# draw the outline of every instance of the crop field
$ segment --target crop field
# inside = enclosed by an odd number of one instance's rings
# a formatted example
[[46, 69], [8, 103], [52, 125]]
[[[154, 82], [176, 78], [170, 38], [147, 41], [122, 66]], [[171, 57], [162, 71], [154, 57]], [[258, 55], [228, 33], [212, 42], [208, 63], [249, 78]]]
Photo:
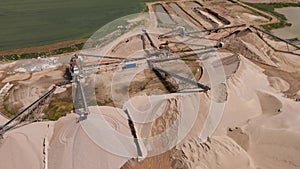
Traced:
[[143, 11], [144, 3], [149, 0], [62, 0], [12, 0], [0, 0], [0, 51], [4, 50], [21, 48], [37, 46], [50, 44], [68, 40], [87, 38], [100, 28], [107, 23], [123, 16]]

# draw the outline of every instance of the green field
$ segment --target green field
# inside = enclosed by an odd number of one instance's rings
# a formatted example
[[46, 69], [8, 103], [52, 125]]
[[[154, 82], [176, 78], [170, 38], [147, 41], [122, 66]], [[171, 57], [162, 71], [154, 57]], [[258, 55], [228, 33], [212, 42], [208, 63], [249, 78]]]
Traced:
[[283, 28], [283, 27], [287, 26], [291, 26], [292, 24], [287, 22], [287, 18], [285, 17], [286, 16], [275, 11], [276, 8], [293, 7], [300, 7], [300, 3], [285, 3], [281, 2], [283, 3], [245, 3], [253, 7], [263, 11], [267, 12], [271, 14], [279, 19], [279, 21], [280, 22], [266, 25], [261, 26], [265, 29], [265, 30], [270, 31], [273, 29]]
[[37, 46], [49, 44], [69, 40], [87, 38], [101, 27], [107, 23], [123, 16], [143, 11], [145, 2], [150, 0], [25, 0], [0, 0], [0, 51], [3, 50], [20, 48]]

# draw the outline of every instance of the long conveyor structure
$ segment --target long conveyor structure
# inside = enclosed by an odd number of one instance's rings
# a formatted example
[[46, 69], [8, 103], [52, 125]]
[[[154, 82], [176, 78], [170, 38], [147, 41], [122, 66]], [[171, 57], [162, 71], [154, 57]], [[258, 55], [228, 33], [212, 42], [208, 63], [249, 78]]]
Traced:
[[32, 112], [30, 110], [35, 107], [42, 103], [43, 102], [52, 94], [53, 94], [56, 89], [57, 86], [55, 86], [47, 92], [31, 104], [24, 109], [18, 113], [12, 118], [3, 125], [0, 128], [0, 135], [4, 134], [7, 131], [12, 128], [13, 128], [19, 124], [23, 121], [17, 121], [23, 116], [30, 115]]

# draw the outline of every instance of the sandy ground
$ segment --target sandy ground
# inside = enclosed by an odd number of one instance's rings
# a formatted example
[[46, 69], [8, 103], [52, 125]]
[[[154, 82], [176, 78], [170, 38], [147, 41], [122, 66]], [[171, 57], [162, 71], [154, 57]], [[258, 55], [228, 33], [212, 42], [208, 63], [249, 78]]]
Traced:
[[[209, 102], [205, 95], [187, 95], [183, 97], [177, 94], [165, 96], [160, 99], [149, 99], [157, 101], [147, 104], [147, 96], [142, 96], [133, 98], [132, 103], [138, 110], [148, 114], [153, 111], [157, 112], [158, 104], [166, 108], [166, 112], [162, 112], [162, 119], [159, 118], [148, 126], [142, 126], [136, 125], [138, 133], [142, 136], [159, 134], [172, 125], [178, 117], [183, 118], [183, 114], [194, 110], [187, 104], [183, 104], [187, 108], [181, 107], [179, 103], [183, 102], [200, 101], [199, 103], [189, 105], [199, 105], [201, 108], [198, 114], [198, 119], [188, 137], [169, 152], [171, 165], [174, 169], [181, 165], [191, 168], [201, 167], [202, 168], [246, 168], [253, 169], [258, 166], [261, 168], [297, 168], [298, 162], [297, 158], [291, 158], [298, 156], [298, 151], [289, 150], [289, 146], [296, 148], [297, 144], [298, 131], [297, 122], [297, 116], [294, 112], [299, 110], [299, 106], [295, 108], [294, 102], [274, 93], [275, 89], [269, 85], [267, 76], [263, 74], [263, 70], [243, 57], [236, 73], [228, 79], [228, 89], [229, 95], [226, 108], [221, 122], [216, 132], [205, 142], [200, 142], [197, 138], [201, 133], [206, 117], [205, 112], [209, 111], [203, 107]], [[36, 123], [14, 130], [6, 135], [1, 145], [0, 153], [9, 151], [15, 158], [6, 155], [1, 158], [6, 160], [5, 167], [12, 168], [12, 164], [24, 159], [21, 153], [16, 157], [14, 151], [27, 153], [31, 152], [36, 159], [31, 163], [25, 163], [33, 168], [40, 168], [43, 164], [43, 139], [47, 132], [54, 134], [47, 137], [49, 142], [48, 159], [49, 168], [87, 168], [97, 168], [97, 166], [102, 166], [102, 168], [119, 168], [129, 159], [117, 157], [102, 150], [92, 138], [96, 136], [93, 132], [88, 134], [82, 127], [89, 123], [88, 121], [98, 117], [89, 116], [89, 119], [81, 124], [76, 122], [76, 116], [71, 114], [55, 123], [50, 123], [50, 129], [47, 123]], [[116, 123], [125, 127], [117, 127], [129, 134], [126, 120], [114, 112], [114, 108], [110, 107], [100, 107], [100, 110], [115, 121], [110, 123], [116, 127]], [[123, 166], [126, 167], [142, 166], [146, 164], [150, 165], [152, 160], [147, 158], [142, 164], [131, 162]], [[281, 85], [282, 81], [274, 79], [273, 84]], [[101, 123], [94, 123], [100, 127], [92, 127], [91, 130], [97, 129], [101, 128]], [[267, 139], [279, 137], [282, 138], [281, 134], [286, 135], [285, 139]], [[287, 147], [282, 146], [284, 140], [289, 140]], [[259, 81], [252, 81], [249, 77], [255, 76]], [[130, 114], [134, 114], [134, 109], [128, 108]], [[29, 139], [28, 141], [21, 141], [26, 135]], [[97, 109], [92, 108], [94, 114], [98, 114]], [[25, 149], [22, 147], [37, 147], [32, 149]], [[28, 133], [34, 129], [38, 131]], [[239, 103], [239, 106], [231, 106]], [[10, 150], [6, 150], [6, 147], [10, 147]], [[265, 156], [260, 156], [263, 154], [270, 154]], [[161, 99], [167, 101], [162, 103]], [[160, 162], [166, 165], [165, 161]], [[153, 106], [149, 110], [149, 105]], [[283, 151], [286, 155], [281, 155]], [[115, 163], [107, 162], [111, 160]], [[200, 97], [196, 100], [194, 97]], [[194, 111], [198, 109], [196, 106]], [[281, 112], [277, 111], [281, 108]], [[32, 146], [24, 146], [28, 144]], [[238, 160], [235, 156], [239, 156]]]
[[3, 124], [9, 119], [5, 118], [5, 116], [1, 114], [0, 117], [0, 123]]
[[8, 95], [9, 95], [8, 99], [4, 100], [3, 104], [8, 110], [12, 110], [13, 112], [17, 112], [29, 105], [37, 99], [43, 94], [50, 89], [53, 83], [57, 81], [62, 81], [63, 79], [63, 73], [61, 70], [57, 70], [49, 69], [51, 70], [46, 70], [38, 72], [28, 73], [17, 73], [13, 75], [7, 77], [1, 82], [12, 82], [16, 85], [9, 91]]
[[[210, 55], [198, 58], [193, 61], [186, 61], [184, 65], [178, 61], [156, 64], [166, 69], [204, 84], [209, 85], [213, 78], [209, 76], [208, 68], [202, 62], [211, 61], [213, 68], [224, 68], [225, 83], [212, 86], [212, 90], [205, 93], [192, 92], [188, 93], [169, 93], [161, 81], [147, 66], [145, 62], [139, 62], [137, 69], [123, 69], [119, 67], [111, 68], [105, 67], [96, 72], [96, 87], [95, 91], [98, 103], [105, 106], [95, 106], [89, 107], [91, 113], [85, 121], [77, 122], [78, 115], [70, 114], [54, 122], [41, 122], [29, 124], [7, 132], [1, 140], [0, 147], [0, 168], [35, 168], [64, 169], [78, 168], [128, 169], [157, 168], [222, 169], [300, 169], [300, 149], [299, 145], [300, 137], [299, 115], [300, 105], [294, 99], [299, 98], [300, 90], [300, 67], [299, 56], [282, 52], [272, 49], [269, 45], [273, 45], [280, 49], [284, 49], [285, 44], [263, 39], [246, 26], [229, 36], [228, 31], [212, 32], [202, 35], [202, 40], [198, 37], [186, 42], [196, 45], [214, 45], [221, 40], [225, 43], [225, 47], [217, 50], [215, 57]], [[30, 103], [56, 80], [61, 79], [64, 72], [63, 68], [57, 67], [44, 70], [43, 68], [36, 72], [22, 73], [23, 69], [15, 72], [20, 62], [15, 62], [0, 65], [2, 87], [7, 81], [15, 85], [9, 93], [9, 103], [20, 108]], [[100, 54], [101, 50], [104, 54], [124, 57], [135, 57], [147, 54], [144, 50], [153, 52], [147, 40], [143, 49], [143, 36], [139, 30], [122, 36], [103, 48], [91, 50], [87, 52]], [[210, 2], [199, 1], [203, 6], [201, 11], [209, 7], [223, 15], [233, 23], [240, 23], [248, 18], [252, 18], [249, 23], [262, 23], [266, 21], [253, 15], [244, 7], [226, 1], [227, 12], [218, 5], [223, 2]], [[167, 12], [178, 16], [182, 15], [192, 21], [196, 26], [201, 27], [194, 19], [200, 16], [191, 15], [192, 9], [197, 4], [182, 2], [179, 5], [184, 7], [185, 12], [173, 5], [163, 4]], [[190, 49], [186, 45], [178, 44], [168, 45], [169, 50], [175, 52], [177, 57], [193, 53], [188, 51], [180, 52], [181, 49]], [[124, 110], [127, 110], [128, 114], [133, 120], [135, 134], [139, 137], [146, 138], [159, 136], [159, 139], [134, 141], [132, 125], [127, 121], [127, 115]], [[220, 105], [225, 104], [224, 111], [218, 113], [210, 106], [215, 102]], [[204, 14], [218, 24], [223, 24], [216, 17], [204, 12]], [[143, 156], [152, 156], [137, 159], [137, 144], [139, 145]], [[157, 34], [151, 33], [156, 45], [165, 42], [157, 39]], [[120, 134], [129, 138], [129, 142], [115, 137]], [[115, 154], [120, 151], [133, 156], [120, 156]], [[24, 61], [25, 68], [37, 68]], [[236, 17], [236, 11], [243, 11], [244, 16]], [[150, 12], [156, 9], [152, 5], [160, 2], [150, 3]], [[171, 82], [187, 87], [175, 80]], [[202, 26], [213, 23], [207, 20]], [[0, 122], [5, 121], [0, 115]], [[110, 92], [116, 92], [113, 97]], [[130, 93], [124, 97], [125, 92]], [[64, 92], [63, 87], [59, 92]], [[219, 56], [220, 62], [216, 62]], [[117, 133], [112, 134], [112, 130]]]
[[1, 147], [0, 154], [1, 168], [30, 168], [37, 169], [44, 168], [43, 158], [44, 159], [43, 153], [44, 149], [43, 147], [45, 137], [48, 141], [48, 133], [50, 137], [53, 129], [53, 122], [43, 122], [41, 123], [37, 123], [26, 126], [16, 129], [11, 133], [7, 133], [5, 139], [1, 140]]
[[73, 40], [62, 42], [57, 43], [48, 45], [41, 46], [35, 47], [25, 48], [10, 50], [0, 51], [0, 56], [10, 55], [15, 54], [32, 53], [43, 52], [47, 52], [51, 50], [55, 50], [58, 49], [72, 46], [78, 44], [84, 43], [88, 40], [86, 39], [82, 39], [78, 40]]

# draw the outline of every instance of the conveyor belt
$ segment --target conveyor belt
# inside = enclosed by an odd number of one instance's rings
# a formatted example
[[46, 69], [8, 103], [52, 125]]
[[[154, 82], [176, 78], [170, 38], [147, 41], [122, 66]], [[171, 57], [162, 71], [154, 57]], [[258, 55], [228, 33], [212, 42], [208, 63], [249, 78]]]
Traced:
[[[216, 28], [204, 30], [189, 32], [185, 32], [184, 35], [196, 34], [198, 33], [209, 32], [213, 32], [221, 30], [234, 28], [243, 27], [247, 25], [245, 24], [239, 24], [241, 25], [228, 26]], [[172, 30], [172, 31], [159, 35], [160, 38], [164, 38], [164, 37], [172, 35], [173, 36], [178, 36], [182, 35], [182, 33], [172, 34], [177, 31]]]
[[272, 34], [271, 33], [257, 27], [253, 25], [251, 25], [249, 26], [257, 30], [266, 34], [275, 38], [288, 44], [294, 47], [299, 50], [300, 48], [300, 46], [298, 46], [294, 44], [289, 41], [284, 39]]
[[123, 60], [127, 58], [124, 58], [112, 56], [104, 56], [100, 55], [86, 54], [78, 54], [78, 56], [83, 56], [94, 57], [101, 58], [112, 59], [116, 59]]
[[1, 132], [5, 131], [8, 126], [9, 125], [21, 116], [31, 108], [35, 106], [35, 105], [39, 103], [48, 97], [56, 90], [56, 86], [53, 87], [53, 88], [43, 95], [38, 99], [28, 106], [23, 110], [17, 114], [11, 119], [3, 125], [1, 127], [2, 131]]
[[198, 53], [190, 54], [180, 57], [173, 57], [158, 59], [150, 60], [154, 63], [163, 62], [174, 60], [184, 59], [186, 58], [195, 56], [200, 55], [206, 54], [216, 51], [214, 50], [209, 50], [201, 52]]
[[144, 32], [146, 36], [149, 41], [151, 46], [156, 49], [156, 47], [151, 38], [147, 31], [145, 29], [141, 30]]
[[194, 81], [189, 79], [176, 74], [177, 73], [170, 72], [160, 68], [153, 66], [152, 65], [152, 69], [155, 71], [159, 71], [158, 72], [164, 73], [173, 77], [177, 79], [179, 79], [179, 80], [192, 85], [197, 87], [201, 88], [206, 91], [211, 89], [207, 86]]

